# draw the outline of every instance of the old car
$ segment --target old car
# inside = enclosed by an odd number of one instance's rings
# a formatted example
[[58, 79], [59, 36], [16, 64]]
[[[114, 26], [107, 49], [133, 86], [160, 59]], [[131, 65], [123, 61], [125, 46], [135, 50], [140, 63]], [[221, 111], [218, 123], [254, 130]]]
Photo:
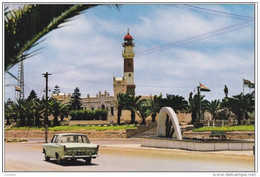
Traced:
[[50, 160], [50, 158], [54, 158], [57, 159], [58, 164], [63, 164], [61, 163], [65, 160], [69, 160], [84, 159], [87, 165], [91, 163], [91, 159], [94, 158], [98, 157], [98, 155], [99, 145], [93, 144], [91, 144], [88, 138], [85, 134], [73, 133], [61, 133], [63, 134], [58, 134], [54, 135], [50, 143], [47, 143], [43, 145], [43, 151], [46, 162]]

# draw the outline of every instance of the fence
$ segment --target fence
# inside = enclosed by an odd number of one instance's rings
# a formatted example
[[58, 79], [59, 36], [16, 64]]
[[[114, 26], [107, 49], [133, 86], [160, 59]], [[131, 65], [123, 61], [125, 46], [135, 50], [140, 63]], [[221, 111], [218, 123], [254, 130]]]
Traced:
[[[231, 119], [229, 120], [201, 120], [201, 124], [202, 122], [204, 126], [230, 126], [238, 125], [238, 121], [235, 119]], [[255, 120], [253, 119], [250, 119], [246, 120], [241, 120], [241, 125], [247, 125], [254, 124], [255, 122]]]

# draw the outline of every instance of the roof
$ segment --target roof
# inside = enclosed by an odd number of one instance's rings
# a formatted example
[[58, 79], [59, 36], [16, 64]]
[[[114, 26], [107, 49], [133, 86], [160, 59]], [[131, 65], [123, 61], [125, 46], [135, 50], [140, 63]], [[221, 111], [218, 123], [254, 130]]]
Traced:
[[87, 134], [79, 133], [61, 133], [57, 134], [54, 134], [60, 136], [73, 135], [85, 135]]
[[128, 33], [129, 34], [125, 35], [124, 40], [133, 40], [133, 37]]

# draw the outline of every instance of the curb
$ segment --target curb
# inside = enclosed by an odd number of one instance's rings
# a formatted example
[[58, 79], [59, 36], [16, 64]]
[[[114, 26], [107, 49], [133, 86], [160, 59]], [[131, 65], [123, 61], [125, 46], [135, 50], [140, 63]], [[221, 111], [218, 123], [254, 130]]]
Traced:
[[206, 156], [204, 157], [212, 158], [208, 156], [223, 157], [227, 158], [230, 157], [240, 157], [247, 158], [250, 160], [254, 160], [254, 158], [253, 151], [192, 151], [180, 149], [171, 149], [161, 148], [145, 147], [141, 147], [141, 144], [134, 144], [136, 145], [131, 144], [130, 143], [128, 148], [126, 143], [122, 145], [100, 145], [100, 149], [103, 150], [111, 150], [120, 149], [120, 151], [125, 151], [130, 152], [137, 151], [153, 153], [169, 153], [173, 155], [175, 154], [179, 156], [182, 155], [188, 156], [192, 154], [192, 155], [196, 155], [199, 157]]

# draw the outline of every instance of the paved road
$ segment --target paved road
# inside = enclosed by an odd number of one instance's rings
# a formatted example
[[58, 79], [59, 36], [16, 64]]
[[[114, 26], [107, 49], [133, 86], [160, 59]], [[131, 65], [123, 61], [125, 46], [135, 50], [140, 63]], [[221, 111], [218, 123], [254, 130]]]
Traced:
[[139, 141], [133, 140], [131, 145], [129, 141], [112, 141], [112, 143], [108, 141], [99, 141], [97, 140], [92, 142], [94, 143], [101, 142], [99, 157], [93, 160], [91, 165], [85, 165], [84, 161], [79, 160], [72, 162], [67, 162], [63, 165], [58, 165], [54, 159], [49, 162], [44, 161], [44, 158], [42, 153], [42, 144], [33, 142], [25, 143], [5, 143], [4, 170], [13, 172], [22, 171], [34, 171], [38, 172], [43, 171], [83, 171], [81, 172], [90, 171], [254, 171], [254, 161], [252, 156], [222, 155], [214, 153], [206, 153], [178, 150], [158, 150], [151, 148], [143, 148], [136, 144], [132, 144]]

